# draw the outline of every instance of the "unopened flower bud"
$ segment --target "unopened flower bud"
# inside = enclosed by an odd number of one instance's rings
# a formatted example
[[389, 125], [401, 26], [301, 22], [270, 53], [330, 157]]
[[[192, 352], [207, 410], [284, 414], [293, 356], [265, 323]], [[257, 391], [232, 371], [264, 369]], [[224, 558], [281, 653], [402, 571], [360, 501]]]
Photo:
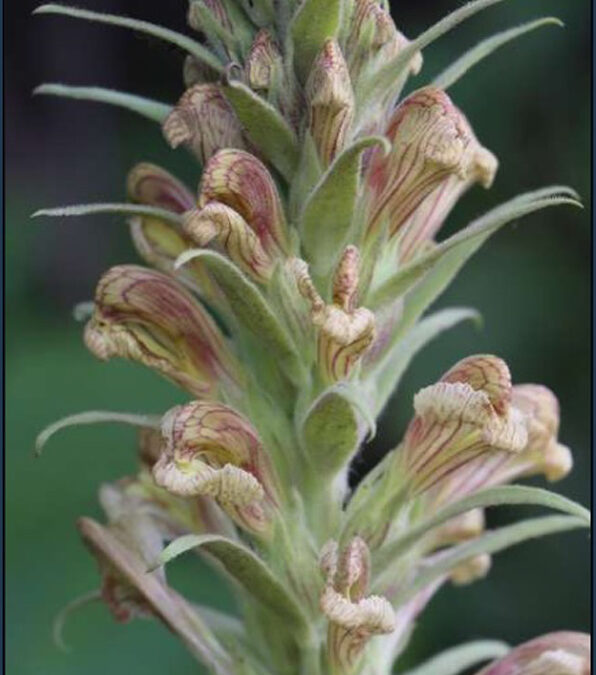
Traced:
[[256, 431], [248, 421], [234, 410], [221, 404], [197, 401], [171, 410], [164, 417], [162, 423], [163, 446], [160, 458], [153, 468], [153, 474], [157, 484], [178, 495], [188, 497], [202, 495], [214, 498], [237, 523], [250, 530], [262, 534], [269, 529], [271, 515], [270, 510], [277, 502], [274, 473]]
[[216, 153], [208, 163], [203, 174], [199, 197], [199, 209], [213, 201], [222, 203], [237, 212], [256, 234], [264, 250], [273, 257], [288, 251], [288, 233], [282, 205], [274, 180], [265, 166], [254, 156], [241, 150], [225, 149]]
[[364, 178], [370, 194], [368, 212], [368, 235], [376, 235], [387, 224], [389, 236], [394, 236], [413, 215], [426, 198], [453, 176], [465, 183], [478, 180], [490, 185], [493, 172], [488, 166], [485, 151], [478, 143], [469, 124], [463, 114], [455, 107], [446, 93], [433, 87], [427, 87], [412, 94], [395, 109], [386, 132], [392, 146], [391, 152], [385, 157], [379, 149], [374, 149]]
[[321, 558], [322, 567], [328, 581], [320, 601], [321, 609], [329, 621], [327, 644], [329, 661], [345, 674], [354, 673], [366, 644], [373, 635], [391, 633], [395, 628], [395, 614], [389, 602], [383, 596], [366, 596], [370, 571], [370, 553], [364, 540], [355, 536], [338, 556], [337, 547], [327, 544]]
[[355, 103], [349, 72], [340, 48], [336, 41], [331, 39], [326, 41], [322, 51], [315, 60], [306, 84], [305, 93], [309, 110], [309, 128], [323, 164], [328, 165], [343, 148], [348, 137], [353, 118]]
[[234, 112], [217, 84], [197, 84], [186, 91], [163, 123], [163, 133], [170, 146], [174, 148], [184, 144], [193, 152], [203, 165], [221, 148], [243, 148], [245, 145], [240, 124]]
[[261, 29], [256, 35], [252, 44], [245, 63], [245, 69], [246, 77], [251, 88], [258, 91], [261, 90], [268, 91], [276, 77], [276, 73], [281, 71], [283, 66], [281, 53], [269, 30], [265, 29]]
[[[355, 0], [349, 34], [347, 39], [346, 48], [347, 59], [351, 76], [354, 81], [358, 78], [364, 66], [394, 57], [410, 43], [397, 29], [389, 13], [375, 0]], [[415, 75], [420, 71], [422, 64], [422, 54], [418, 51], [412, 58], [410, 65], [410, 72]]]
[[175, 280], [159, 272], [132, 265], [112, 267], [101, 279], [96, 289], [94, 314], [85, 328], [85, 343], [92, 353], [105, 360], [115, 356], [138, 361], [156, 370], [196, 396], [216, 397], [220, 386], [236, 388], [242, 379], [241, 368], [227, 346], [221, 333], [205, 309]]
[[488, 574], [491, 566], [491, 556], [487, 554], [480, 554], [462, 563], [453, 569], [450, 574], [450, 578], [453, 584], [459, 586], [466, 585], [483, 578]]

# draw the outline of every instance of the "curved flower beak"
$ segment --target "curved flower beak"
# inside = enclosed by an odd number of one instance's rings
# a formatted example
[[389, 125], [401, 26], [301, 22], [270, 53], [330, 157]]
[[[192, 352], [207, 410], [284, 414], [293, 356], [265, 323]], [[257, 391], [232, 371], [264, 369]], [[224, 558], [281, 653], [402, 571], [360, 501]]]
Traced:
[[248, 421], [234, 410], [221, 404], [197, 401], [173, 409], [164, 416], [162, 423], [162, 446], [160, 458], [153, 467], [153, 473], [156, 483], [174, 494], [186, 497], [201, 495], [214, 498], [235, 521], [246, 529], [261, 534], [267, 533], [271, 523], [272, 510], [277, 503], [276, 479], [271, 465], [256, 431]]
[[576, 632], [555, 632], [534, 639], [517, 647], [504, 657], [480, 671], [477, 675], [589, 675], [590, 671], [591, 647], [590, 635]]
[[[376, 148], [373, 152], [364, 178], [369, 192], [367, 237], [377, 236], [387, 226], [389, 237], [396, 236], [426, 200], [437, 191], [441, 208], [429, 201], [430, 215], [424, 210], [419, 222], [409, 225], [410, 237], [417, 241], [420, 229], [427, 234], [435, 234], [437, 213], [444, 219], [446, 204], [450, 208], [466, 185], [479, 181], [489, 187], [496, 169], [496, 162], [478, 142], [466, 118], [454, 105], [446, 93], [434, 87], [427, 87], [414, 92], [395, 109], [386, 131], [393, 150], [386, 156]], [[427, 222], [430, 216], [432, 224]]]
[[216, 398], [220, 387], [236, 388], [242, 380], [242, 370], [227, 346], [221, 333], [205, 309], [181, 286], [173, 279], [159, 272], [132, 265], [122, 265], [110, 269], [101, 279], [96, 290], [94, 314], [85, 328], [85, 343], [92, 353], [105, 360], [115, 356], [138, 361], [156, 370], [195, 396]]
[[251, 229], [242, 216], [231, 208], [218, 202], [209, 202], [204, 208], [190, 210], [184, 216], [184, 230], [194, 244], [200, 247], [211, 245], [222, 251], [246, 273], [252, 278], [261, 283], [267, 282], [272, 276], [276, 261], [265, 251], [255, 231]]
[[360, 258], [358, 248], [349, 245], [345, 250], [336, 270], [333, 281], [333, 302], [327, 305], [320, 296], [309, 275], [306, 263], [298, 259], [293, 260], [293, 270], [299, 292], [311, 304], [311, 319], [318, 332], [317, 360], [322, 376], [328, 382], [334, 382], [348, 378], [353, 370], [375, 339], [375, 317], [371, 311], [363, 307], [355, 308], [358, 287]]
[[255, 233], [265, 251], [272, 256], [284, 255], [289, 249], [287, 227], [281, 201], [273, 179], [266, 167], [254, 156], [241, 150], [225, 149], [216, 153], [208, 163], [203, 174], [199, 197], [199, 209], [203, 208], [211, 202], [218, 202], [236, 211]]
[[184, 145], [204, 164], [218, 151], [224, 148], [245, 148], [241, 126], [233, 110], [217, 84], [196, 84], [186, 91], [163, 123], [163, 133], [170, 146], [174, 148]]
[[274, 40], [269, 30], [262, 28], [256, 35], [247, 56], [245, 64], [245, 72], [248, 83], [253, 90], [258, 91], [269, 91], [281, 73], [283, 67], [282, 56], [278, 46]]
[[331, 540], [323, 549], [320, 560], [321, 568], [327, 579], [327, 583], [320, 600], [321, 609], [328, 619], [329, 625], [327, 642], [328, 656], [334, 672], [349, 674], [355, 672], [367, 642], [374, 635], [392, 633], [396, 626], [395, 615], [393, 609], [387, 599], [380, 596], [366, 596], [368, 588], [370, 572], [370, 554], [367, 544], [359, 537], [354, 537], [339, 555], [337, 543]]

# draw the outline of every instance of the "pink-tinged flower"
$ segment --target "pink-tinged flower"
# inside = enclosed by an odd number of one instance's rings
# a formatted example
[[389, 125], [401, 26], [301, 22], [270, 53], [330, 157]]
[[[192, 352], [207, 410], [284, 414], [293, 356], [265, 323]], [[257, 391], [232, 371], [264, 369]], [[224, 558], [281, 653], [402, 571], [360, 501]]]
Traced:
[[[385, 157], [379, 148], [372, 151], [365, 175], [368, 197], [368, 237], [377, 236], [386, 226], [390, 237], [396, 236], [409, 222], [410, 237], [416, 241], [419, 228], [429, 235], [434, 234], [437, 212], [445, 216], [445, 200], [449, 207], [467, 186], [478, 181], [487, 187], [491, 184], [496, 168], [496, 160], [480, 145], [464, 115], [455, 107], [446, 93], [434, 87], [427, 87], [414, 92], [395, 109], [385, 133], [392, 146], [391, 152]], [[424, 204], [424, 212], [415, 228], [409, 221]], [[438, 195], [443, 195], [437, 207], [432, 200]]]
[[213, 320], [202, 306], [175, 280], [159, 272], [132, 265], [112, 267], [101, 279], [96, 289], [94, 314], [85, 328], [85, 343], [92, 353], [105, 360], [115, 356], [138, 361], [156, 370], [196, 396], [216, 398], [221, 387], [237, 387], [242, 378], [242, 371]]
[[241, 126], [232, 108], [223, 94], [219, 84], [196, 84], [186, 91], [163, 123], [163, 133], [171, 147], [176, 148], [183, 144], [191, 150], [201, 163], [205, 164], [217, 151], [226, 148], [241, 148], [245, 147]]
[[320, 296], [309, 275], [306, 262], [295, 258], [292, 265], [299, 292], [309, 301], [311, 308], [311, 319], [317, 330], [317, 359], [320, 370], [325, 380], [332, 382], [348, 378], [375, 338], [375, 318], [373, 313], [365, 308], [356, 306], [360, 258], [358, 248], [349, 245], [345, 250], [336, 270], [333, 281], [333, 302], [327, 305]]
[[241, 150], [225, 149], [216, 153], [208, 163], [203, 174], [200, 190], [198, 206], [200, 210], [212, 202], [218, 202], [229, 207], [238, 213], [256, 234], [264, 250], [271, 256], [278, 256], [286, 253], [289, 249], [287, 227], [282, 204], [273, 178], [262, 162], [252, 155]]
[[262, 28], [256, 35], [247, 56], [244, 67], [246, 78], [250, 87], [256, 91], [268, 91], [282, 72], [283, 66], [282, 56], [278, 45], [273, 38], [269, 29]]
[[591, 640], [588, 634], [576, 632], [555, 632], [534, 639], [517, 647], [504, 657], [481, 670], [477, 675], [589, 675], [591, 671]]
[[275, 474], [256, 431], [247, 420], [231, 408], [217, 403], [196, 401], [173, 409], [166, 414], [162, 421], [162, 445], [160, 458], [153, 467], [153, 475], [157, 484], [174, 494], [186, 497], [204, 496], [214, 498], [229, 515], [241, 526], [259, 534], [266, 534], [270, 529], [272, 512], [278, 501]]
[[231, 208], [218, 202], [209, 202], [204, 208], [190, 210], [184, 216], [184, 231], [196, 246], [205, 247], [210, 245], [222, 251], [246, 273], [256, 281], [265, 282], [271, 278], [276, 262], [264, 249], [257, 235], [240, 214]]
[[[130, 219], [131, 236], [136, 249], [144, 261], [166, 273], [173, 274], [175, 261], [181, 253], [194, 245], [179, 225], [159, 217], [149, 216], [138, 216]], [[150, 163], [139, 163], [129, 173], [127, 179], [127, 191], [129, 199], [136, 203], [161, 208], [176, 214], [182, 214], [195, 206], [195, 200], [192, 194], [184, 185], [168, 172]], [[183, 281], [206, 297], [215, 302], [218, 290], [200, 260], [193, 260], [178, 273]]]
[[[375, 0], [355, 0], [346, 47], [347, 60], [351, 77], [355, 81], [359, 76], [364, 66], [378, 64], [394, 57], [410, 43], [402, 33], [398, 31], [389, 13]], [[420, 71], [422, 64], [422, 54], [418, 51], [413, 57], [410, 63], [410, 72], [415, 75]]]
[[322, 50], [313, 63], [305, 88], [305, 93], [309, 114], [309, 128], [323, 165], [327, 166], [344, 147], [350, 130], [354, 114], [355, 102], [349, 72], [339, 45], [335, 40], [330, 39], [325, 42]]
[[572, 468], [569, 450], [557, 443], [558, 407], [555, 397], [547, 388], [534, 385], [512, 386], [509, 370], [504, 361], [493, 356], [480, 355], [465, 358], [447, 372], [438, 383], [422, 389], [413, 399], [416, 415], [408, 427], [401, 450], [397, 451], [396, 462], [405, 474], [411, 494], [429, 493], [430, 500], [444, 503], [491, 485], [504, 483], [520, 476], [543, 473], [552, 481], [562, 477]]
[[367, 544], [359, 537], [354, 537], [339, 554], [337, 542], [331, 541], [326, 544], [321, 554], [320, 565], [327, 582], [320, 600], [321, 609], [329, 621], [327, 644], [328, 657], [332, 667], [347, 675], [356, 671], [365, 646], [373, 635], [392, 633], [396, 626], [395, 613], [386, 598], [374, 595], [367, 596], [370, 573], [370, 554]]

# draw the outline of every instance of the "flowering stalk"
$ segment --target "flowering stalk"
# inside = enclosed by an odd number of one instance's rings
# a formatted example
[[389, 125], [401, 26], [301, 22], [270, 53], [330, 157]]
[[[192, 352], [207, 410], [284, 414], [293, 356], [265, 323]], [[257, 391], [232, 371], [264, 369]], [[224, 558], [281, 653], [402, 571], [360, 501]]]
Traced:
[[[143, 21], [57, 5], [45, 5], [36, 10], [131, 28], [166, 40], [184, 51], [184, 88], [177, 102], [166, 104], [107, 89], [44, 85], [37, 92], [98, 100], [128, 108], [158, 122], [170, 147], [187, 149], [199, 183], [196, 194], [164, 169], [142, 162], [128, 173], [125, 201], [41, 210], [37, 215], [67, 216], [111, 212], [127, 215], [134, 247], [146, 265], [126, 264], [109, 269], [99, 281], [84, 334], [85, 344], [99, 359], [124, 358], [149, 367], [188, 394], [187, 402], [154, 416], [100, 411], [77, 414], [51, 426], [38, 438], [38, 450], [55, 431], [70, 424], [118, 420], [139, 427], [139, 473], [99, 489], [107, 526], [82, 517], [78, 530], [99, 564], [102, 597], [118, 622], [145, 615], [161, 620], [211, 672], [221, 675], [388, 675], [407, 644], [417, 618], [444, 584], [465, 585], [489, 573], [492, 554], [530, 537], [588, 526], [591, 517], [585, 508], [544, 489], [508, 485], [523, 476], [540, 474], [555, 482], [572, 469], [571, 452], [558, 441], [559, 411], [556, 396], [542, 385], [514, 384], [507, 364], [495, 355], [474, 355], [461, 360], [414, 396], [412, 418], [401, 442], [352, 491], [347, 484], [350, 467], [412, 357], [435, 335], [476, 313], [460, 308], [425, 313], [470, 256], [505, 223], [551, 205], [579, 205], [572, 189], [546, 187], [511, 199], [444, 239], [438, 235], [455, 202], [477, 184], [490, 189], [499, 164], [445, 90], [482, 58], [514, 37], [558, 20], [548, 18], [493, 36], [462, 56], [434, 82], [418, 81], [412, 94], [400, 97], [406, 81], [422, 70], [422, 50], [465, 19], [501, 0], [474, 0], [410, 41], [395, 25], [382, 0], [191, 0], [187, 16], [194, 38]], [[584, 636], [561, 632], [521, 646], [483, 670], [482, 675], [585, 675], [588, 645]], [[168, 584], [164, 565], [190, 549], [213, 561], [237, 591], [242, 620], [190, 604]], [[462, 647], [432, 661], [428, 673], [450, 673], [505, 654], [502, 643], [485, 642]], [[502, 504], [534, 504], [561, 512], [486, 531], [483, 509]]]

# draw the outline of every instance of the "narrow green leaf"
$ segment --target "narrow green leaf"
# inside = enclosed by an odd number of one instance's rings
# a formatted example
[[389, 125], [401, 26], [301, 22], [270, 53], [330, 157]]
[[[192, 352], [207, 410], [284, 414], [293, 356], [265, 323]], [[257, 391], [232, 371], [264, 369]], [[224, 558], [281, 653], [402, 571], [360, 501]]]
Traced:
[[175, 264], [176, 270], [194, 258], [200, 258], [226, 297], [237, 320], [278, 358], [280, 366], [287, 369], [289, 375], [296, 378], [302, 376], [302, 368], [296, 348], [289, 335], [280, 323], [255, 284], [244, 276], [239, 269], [220, 254], [206, 249], [191, 249], [180, 255]]
[[416, 38], [394, 58], [390, 60], [379, 69], [373, 78], [364, 78], [364, 84], [358, 93], [357, 100], [366, 105], [368, 101], [376, 100], [395, 89], [395, 83], [400, 81], [414, 55], [425, 48], [464, 21], [478, 13], [504, 0], [475, 0], [468, 3], [444, 17]]
[[473, 67], [498, 49], [514, 39], [543, 26], [554, 25], [564, 28], [564, 23], [554, 17], [545, 17], [498, 33], [484, 40], [465, 53], [432, 81], [433, 86], [446, 90], [454, 84]]
[[320, 276], [327, 274], [338, 258], [350, 234], [353, 215], [360, 185], [361, 156], [364, 150], [376, 145], [381, 145], [387, 153], [390, 144], [384, 137], [368, 137], [361, 139], [338, 156], [316, 185], [306, 204], [300, 221], [301, 239], [306, 253], [315, 275]]
[[293, 46], [294, 60], [294, 68], [300, 80], [305, 83], [312, 64], [327, 39], [336, 37], [341, 25], [342, 4], [341, 0], [304, 0], [293, 19], [290, 28]]
[[445, 331], [455, 326], [463, 321], [470, 320], [480, 323], [481, 317], [476, 310], [468, 308], [447, 308], [439, 311], [423, 319], [410, 330], [402, 339], [392, 342], [385, 357], [376, 363], [369, 377], [374, 386], [375, 398], [375, 413], [379, 413], [385, 406], [412, 360], [427, 344]]
[[438, 655], [430, 659], [418, 667], [405, 673], [405, 675], [456, 675], [481, 662], [501, 658], [509, 652], [510, 648], [506, 643], [492, 640], [479, 640], [466, 643], [444, 651]]
[[306, 620], [300, 606], [284, 585], [273, 573], [262, 560], [246, 547], [218, 535], [195, 535], [191, 534], [177, 538], [164, 549], [156, 566], [166, 564], [183, 553], [198, 547], [205, 551], [218, 561], [224, 569], [240, 586], [244, 592], [280, 618], [291, 623], [298, 630], [306, 629]]
[[272, 105], [256, 94], [248, 87], [239, 81], [229, 81], [224, 88], [224, 92], [244, 128], [249, 139], [290, 183], [299, 159], [299, 151], [296, 136], [290, 127], [277, 110]]
[[447, 522], [453, 518], [474, 509], [505, 505], [541, 506], [554, 509], [583, 520], [588, 527], [591, 522], [591, 515], [588, 509], [573, 501], [561, 495], [545, 489], [519, 485], [507, 485], [494, 487], [483, 490], [448, 505], [432, 516], [409, 529], [396, 539], [380, 549], [375, 556], [375, 566], [380, 570], [384, 569], [410, 546], [433, 529]]
[[158, 429], [160, 426], [160, 417], [158, 416], [128, 413], [122, 413], [110, 411], [85, 411], [85, 412], [74, 414], [60, 419], [46, 427], [37, 437], [35, 443], [35, 453], [39, 456], [42, 452], [45, 445], [54, 434], [61, 430], [72, 426], [76, 426], [109, 422], [112, 423], [122, 423], [139, 427], [148, 427]]
[[394, 301], [405, 294], [422, 276], [430, 270], [447, 254], [453, 251], [457, 251], [455, 256], [460, 267], [488, 238], [503, 226], [511, 221], [547, 207], [567, 204], [581, 207], [581, 204], [571, 197], [563, 196], [545, 196], [527, 202], [522, 195], [492, 210], [452, 236], [436, 245], [433, 249], [410, 264], [405, 266], [376, 289], [372, 291], [366, 303], [370, 307], [377, 308]]
[[[491, 531], [479, 537], [451, 548], [435, 563], [422, 569], [412, 582], [395, 597], [394, 601], [397, 606], [401, 606], [413, 597], [422, 589], [444, 575], [449, 573], [454, 567], [467, 560], [481, 554], [493, 554], [514, 545], [530, 539], [569, 530], [588, 527], [585, 519], [572, 516], [563, 516], [555, 515], [529, 519]], [[383, 579], [380, 575], [375, 582], [375, 586], [383, 584]]]
[[345, 467], [358, 447], [359, 440], [358, 427], [358, 420], [353, 405], [337, 391], [324, 392], [313, 404], [307, 413], [301, 427], [303, 445], [317, 471], [328, 474], [334, 474]]
[[41, 85], [34, 89], [33, 94], [51, 95], [75, 99], [106, 103], [124, 108], [136, 113], [160, 124], [164, 121], [173, 107], [167, 104], [127, 93], [100, 87], [72, 86], [56, 83], [48, 83]]
[[161, 208], [145, 205], [129, 203], [96, 203], [90, 204], [70, 205], [66, 206], [39, 210], [32, 214], [32, 218], [43, 216], [52, 217], [66, 217], [90, 215], [102, 213], [115, 213], [125, 215], [137, 215], [153, 217], [173, 223], [177, 225], [181, 225], [182, 221], [180, 214]]
[[96, 12], [57, 4], [49, 3], [34, 9], [33, 14], [55, 14], [123, 27], [129, 28], [158, 38], [175, 45], [184, 50], [200, 61], [219, 73], [223, 73], [223, 67], [219, 60], [207, 49], [199, 43], [184, 35], [158, 25], [145, 21], [122, 16]]
[[273, 0], [239, 0], [247, 15], [251, 18], [254, 23], [260, 27], [267, 26], [273, 24], [275, 17], [275, 9], [273, 5]]

